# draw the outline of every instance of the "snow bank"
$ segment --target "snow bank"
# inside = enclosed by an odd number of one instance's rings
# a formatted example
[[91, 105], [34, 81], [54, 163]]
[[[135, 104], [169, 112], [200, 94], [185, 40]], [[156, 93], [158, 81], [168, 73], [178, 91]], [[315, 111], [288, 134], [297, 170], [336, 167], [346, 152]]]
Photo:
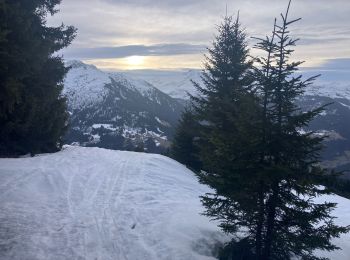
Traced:
[[[193, 174], [182, 165], [168, 158], [158, 155], [105, 150], [96, 148], [68, 147], [62, 152], [30, 158], [12, 159], [0, 159], [0, 259], [50, 259], [149, 260], [168, 259], [199, 260], [214, 259], [211, 255], [217, 246], [228, 238], [221, 234], [215, 224], [199, 214], [203, 211], [198, 196], [208, 191], [206, 187], [199, 184]], [[345, 225], [350, 223], [350, 201], [337, 196], [329, 196], [318, 199], [339, 202], [336, 212], [337, 222]], [[334, 241], [344, 250], [325, 254], [333, 260], [349, 259], [350, 251], [350, 235], [346, 235]]]
[[69, 147], [62, 152], [30, 158], [14, 159], [0, 159], [0, 259], [80, 259], [119, 260], [128, 259], [132, 260], [173, 259], [215, 259], [210, 256], [217, 243], [226, 239], [218, 230], [215, 224], [198, 214], [202, 209], [198, 196], [207, 191], [206, 187], [199, 185], [192, 173], [179, 163], [159, 155], [114, 151], [95, 148]]

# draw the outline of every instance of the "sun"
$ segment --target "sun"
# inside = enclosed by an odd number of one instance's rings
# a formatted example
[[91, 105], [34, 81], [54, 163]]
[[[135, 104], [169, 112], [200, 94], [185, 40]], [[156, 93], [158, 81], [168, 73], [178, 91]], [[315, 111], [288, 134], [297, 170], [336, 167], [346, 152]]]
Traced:
[[131, 66], [139, 66], [144, 64], [144, 57], [142, 56], [131, 56], [126, 58], [127, 62], [128, 65]]

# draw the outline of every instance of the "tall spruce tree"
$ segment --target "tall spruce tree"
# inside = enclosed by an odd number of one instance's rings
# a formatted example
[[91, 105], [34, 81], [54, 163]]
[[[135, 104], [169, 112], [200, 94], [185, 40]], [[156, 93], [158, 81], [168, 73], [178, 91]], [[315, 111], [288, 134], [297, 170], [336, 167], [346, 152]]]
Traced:
[[61, 138], [65, 131], [67, 120], [66, 101], [61, 95], [63, 78], [67, 71], [61, 58], [53, 54], [59, 50], [69, 45], [75, 36], [75, 30], [72, 26], [47, 27], [46, 22], [46, 15], [57, 13], [55, 8], [62, 0], [33, 0], [29, 1], [19, 0], [0, 0], [0, 7], [0, 140], [0, 155], [6, 156], [42, 152], [51, 152], [60, 148]]
[[296, 256], [305, 259], [322, 259], [314, 255], [315, 249], [331, 251], [338, 248], [330, 242], [332, 238], [348, 231], [349, 227], [342, 227], [335, 225], [331, 213], [336, 205], [335, 203], [316, 203], [314, 199], [322, 194], [329, 194], [330, 190], [325, 187], [317, 186], [318, 180], [328, 172], [317, 166], [319, 162], [319, 153], [322, 147], [322, 138], [316, 136], [312, 133], [304, 133], [299, 130], [305, 128], [313, 118], [323, 111], [325, 106], [306, 112], [302, 112], [295, 102], [298, 97], [304, 93], [306, 87], [312, 83], [315, 77], [303, 80], [301, 75], [294, 75], [298, 68], [303, 62], [291, 61], [291, 55], [298, 39], [294, 40], [291, 36], [288, 27], [301, 19], [289, 20], [290, 0], [286, 13], [281, 15], [281, 24], [275, 23], [272, 36], [260, 40], [256, 47], [266, 52], [267, 56], [256, 60], [260, 65], [256, 70], [256, 74], [262, 111], [261, 116], [263, 120], [261, 130], [262, 140], [260, 148], [262, 169], [260, 173], [263, 177], [260, 187], [260, 202], [261, 206], [259, 224], [261, 228], [257, 237], [260, 239], [256, 252], [258, 259], [290, 259]]
[[190, 108], [186, 108], [182, 115], [177, 127], [173, 142], [170, 151], [170, 156], [179, 162], [183, 164], [196, 171], [200, 170], [202, 166], [200, 160], [198, 153], [198, 147], [196, 143], [199, 136], [198, 132], [199, 130], [199, 125], [195, 118], [193, 112]]
[[294, 76], [301, 62], [290, 61], [296, 41], [292, 39], [287, 27], [300, 19], [288, 21], [289, 4], [286, 14], [281, 16], [282, 24], [275, 23], [272, 36], [260, 40], [256, 47], [266, 52], [266, 57], [255, 59], [259, 65], [254, 70], [254, 84], [251, 78], [251, 64], [248, 60], [248, 50], [244, 34], [238, 22], [226, 17], [223, 24], [219, 28], [219, 33], [209, 53], [202, 78], [205, 86], [196, 85], [201, 96], [192, 98], [196, 120], [199, 126], [197, 143], [203, 171], [198, 174], [200, 181], [212, 188], [213, 192], [202, 196], [202, 202], [206, 208], [205, 215], [218, 220], [223, 231], [236, 235], [224, 252], [223, 259], [291, 259], [296, 256], [305, 259], [323, 259], [314, 255], [314, 250], [336, 250], [336, 246], [332, 244], [331, 239], [349, 231], [348, 227], [335, 226], [331, 213], [336, 203], [315, 203], [315, 197], [330, 193], [330, 189], [316, 185], [328, 172], [318, 166], [323, 139], [311, 133], [303, 133], [300, 129], [307, 127], [308, 123], [323, 110], [324, 106], [305, 113], [297, 106], [295, 101], [313, 81], [314, 77], [305, 80], [300, 76]]
[[200, 126], [198, 143], [199, 155], [203, 164], [203, 170], [198, 175], [200, 181], [210, 186], [214, 192], [202, 196], [202, 202], [206, 208], [205, 215], [220, 221], [220, 227], [226, 232], [234, 234], [245, 229], [245, 233], [240, 241], [230, 244], [231, 249], [235, 252], [233, 256], [237, 257], [236, 250], [243, 248], [242, 255], [249, 254], [254, 244], [257, 227], [258, 210], [259, 206], [257, 202], [259, 177], [257, 173], [260, 161], [259, 147], [261, 135], [259, 131], [261, 127], [259, 99], [256, 95], [252, 77], [252, 63], [249, 59], [249, 53], [245, 34], [238, 19], [234, 20], [230, 17], [225, 17], [223, 24], [218, 29], [218, 34], [209, 53], [202, 78], [204, 85], [195, 84], [201, 96], [192, 98], [196, 119]]
[[[206, 58], [202, 75], [203, 86], [195, 82], [194, 84], [200, 96], [191, 96], [192, 105], [194, 110], [195, 119], [200, 125], [199, 153], [205, 169], [209, 171], [217, 169], [218, 165], [222, 165], [220, 152], [215, 145], [222, 141], [225, 143], [229, 139], [222, 140], [219, 138], [232, 136], [238, 126], [235, 122], [241, 111], [239, 107], [249, 104], [249, 99], [253, 97], [250, 93], [252, 80], [250, 70], [252, 67], [252, 63], [249, 59], [249, 53], [247, 48], [246, 35], [240, 25], [239, 19], [234, 20], [233, 17], [225, 17], [223, 23], [218, 28], [218, 33], [213, 43], [213, 47], [208, 49], [209, 54]], [[248, 114], [251, 110], [245, 110]]]

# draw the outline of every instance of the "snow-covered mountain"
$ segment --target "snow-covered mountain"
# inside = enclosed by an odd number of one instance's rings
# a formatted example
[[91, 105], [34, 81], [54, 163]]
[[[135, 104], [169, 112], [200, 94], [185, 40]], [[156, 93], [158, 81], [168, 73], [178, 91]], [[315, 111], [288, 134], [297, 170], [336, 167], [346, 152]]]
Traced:
[[125, 73], [130, 76], [139, 79], [145, 80], [173, 98], [186, 100], [189, 98], [188, 93], [193, 95], [197, 94], [192, 82], [193, 81], [198, 82], [198, 83], [202, 82], [201, 77], [201, 70], [190, 69], [192, 70], [157, 71], [158, 70], [142, 70], [126, 71]]
[[[162, 152], [168, 147], [175, 130], [175, 126], [188, 97], [187, 93], [196, 94], [191, 80], [201, 83], [200, 70], [166, 71], [132, 71], [120, 73], [110, 73], [104, 72], [91, 65], [87, 65], [78, 61], [73, 61], [68, 63], [72, 68], [66, 77], [64, 93], [68, 99], [69, 108], [71, 112], [71, 126], [67, 138], [67, 143], [78, 142], [83, 145], [115, 149], [134, 150], [136, 146], [141, 145], [151, 152]], [[304, 109], [314, 108], [323, 104], [332, 103], [323, 114], [312, 122], [309, 129], [330, 136], [325, 143], [326, 147], [322, 155], [325, 165], [332, 168], [336, 167], [341, 170], [350, 170], [350, 135], [348, 129], [350, 129], [350, 87], [346, 80], [338, 81], [318, 80], [313, 86], [309, 88], [299, 102]], [[306, 72], [306, 76], [316, 75], [316, 71]]]
[[94, 66], [85, 64], [79, 61], [71, 61], [66, 64], [72, 68], [68, 73], [64, 83], [64, 90], [63, 94], [67, 97], [69, 110], [71, 114], [70, 126], [70, 130], [66, 138], [68, 143], [77, 142], [86, 146], [98, 146], [107, 148], [132, 150], [137, 146], [143, 146], [151, 152], [159, 152], [165, 149], [169, 144], [169, 140], [172, 136], [178, 119], [182, 111], [183, 107], [180, 103], [166, 94], [154, 87], [149, 83], [143, 80], [135, 79], [122, 73], [109, 73], [101, 71]]
[[[138, 79], [147, 81], [165, 93], [177, 99], [188, 99], [189, 97], [186, 93], [196, 94], [195, 87], [191, 81], [201, 83], [201, 70], [192, 69], [190, 70], [166, 71], [145, 70], [127, 71], [126, 74]], [[341, 98], [350, 100], [350, 74], [347, 81], [343, 78], [340, 80], [336, 80], [334, 76], [329, 71], [328, 74], [317, 79], [314, 85], [310, 86], [306, 91], [305, 95], [316, 96], [320, 96], [334, 98]], [[319, 74], [320, 72], [316, 70], [312, 71], [305, 70], [307, 71], [301, 71], [305, 77], [310, 77]]]
[[[4, 260], [16, 259], [55, 260], [87, 259], [116, 260], [213, 260], [218, 247], [229, 238], [221, 233], [214, 222], [199, 214], [204, 210], [200, 202], [199, 196], [210, 191], [207, 187], [199, 184], [194, 174], [181, 164], [160, 155], [115, 151], [96, 148], [68, 147], [60, 152], [31, 158], [11, 159], [0, 159], [0, 258]], [[350, 225], [350, 201], [338, 196], [325, 196], [316, 200], [340, 203], [333, 214], [338, 217], [335, 222], [342, 225]], [[319, 254], [334, 260], [348, 259], [350, 252], [350, 234], [346, 234], [334, 241], [343, 250]]]

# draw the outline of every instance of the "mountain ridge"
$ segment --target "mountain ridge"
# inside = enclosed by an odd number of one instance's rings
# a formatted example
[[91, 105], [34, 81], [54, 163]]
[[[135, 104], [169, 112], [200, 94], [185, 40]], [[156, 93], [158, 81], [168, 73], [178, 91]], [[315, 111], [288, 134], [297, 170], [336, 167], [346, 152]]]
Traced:
[[114, 73], [104, 72], [92, 65], [88, 65], [78, 61], [69, 61], [66, 66], [71, 67], [65, 79], [63, 95], [67, 96], [68, 104], [68, 109], [71, 115], [70, 120], [70, 129], [66, 137], [66, 142], [69, 143], [77, 142], [84, 146], [99, 146], [107, 148], [132, 150], [138, 147], [142, 150], [144, 146], [147, 151], [156, 152], [161, 152], [166, 150], [169, 146], [169, 142], [175, 130], [175, 127], [183, 109], [183, 105], [174, 99], [153, 86], [144, 80], [134, 79], [122, 73]]

